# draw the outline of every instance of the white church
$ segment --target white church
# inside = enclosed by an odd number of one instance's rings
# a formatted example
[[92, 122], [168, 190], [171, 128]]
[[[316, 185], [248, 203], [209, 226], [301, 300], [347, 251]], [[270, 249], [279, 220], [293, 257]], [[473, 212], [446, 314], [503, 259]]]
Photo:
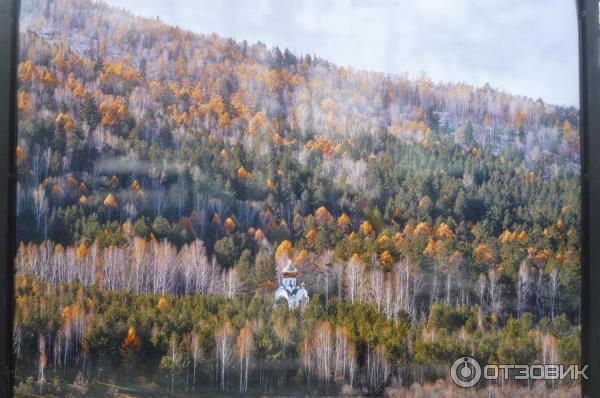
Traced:
[[282, 284], [275, 290], [273, 299], [276, 304], [282, 298], [286, 300], [289, 308], [303, 308], [309, 303], [309, 297], [303, 283], [298, 287], [296, 279], [297, 275], [297, 270], [290, 260], [282, 271]]

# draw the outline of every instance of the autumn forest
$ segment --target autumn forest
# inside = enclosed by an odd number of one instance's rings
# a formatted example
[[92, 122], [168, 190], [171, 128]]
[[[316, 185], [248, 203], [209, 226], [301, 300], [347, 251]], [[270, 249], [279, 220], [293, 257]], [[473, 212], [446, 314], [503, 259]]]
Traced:
[[[17, 396], [118, 395], [144, 396], [309, 395], [374, 395], [426, 397], [450, 387], [448, 368], [455, 359], [468, 354], [483, 363], [577, 363], [580, 355], [580, 242], [578, 110], [504, 92], [496, 87], [432, 81], [425, 73], [415, 77], [364, 71], [338, 66], [318, 57], [207, 34], [196, 34], [89, 0], [24, 0], [21, 8], [18, 79], [18, 250], [16, 265], [14, 343]], [[476, 390], [495, 397], [542, 396], [551, 390], [575, 398], [578, 386], [568, 382], [527, 384], [513, 381], [507, 385], [481, 382]], [[311, 301], [300, 309], [272, 299], [288, 260], [298, 269], [298, 281], [304, 282]]]

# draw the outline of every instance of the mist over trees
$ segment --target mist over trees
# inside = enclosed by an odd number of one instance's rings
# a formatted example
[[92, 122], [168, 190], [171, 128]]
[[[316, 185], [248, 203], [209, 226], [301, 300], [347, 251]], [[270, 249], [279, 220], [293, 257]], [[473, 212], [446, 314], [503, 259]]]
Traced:
[[[17, 365], [35, 357], [35, 390], [55, 388], [44, 382], [49, 369], [77, 369], [82, 387], [104, 363], [128, 365], [144, 360], [169, 376], [168, 390], [180, 388], [184, 376], [186, 392], [202, 386], [243, 393], [253, 389], [273, 393], [290, 384], [342, 387], [373, 394], [447, 377], [446, 365], [467, 352], [481, 360], [570, 361], [579, 356], [580, 290], [579, 132], [578, 110], [510, 94], [496, 88], [433, 81], [424, 74], [416, 78], [338, 67], [321, 58], [216, 36], [195, 34], [88, 0], [23, 1], [19, 49], [18, 138], [18, 198], [17, 312], [14, 330]], [[311, 306], [302, 312], [273, 306], [271, 297], [287, 261], [293, 261], [311, 297]], [[31, 385], [21, 379], [23, 392]]]

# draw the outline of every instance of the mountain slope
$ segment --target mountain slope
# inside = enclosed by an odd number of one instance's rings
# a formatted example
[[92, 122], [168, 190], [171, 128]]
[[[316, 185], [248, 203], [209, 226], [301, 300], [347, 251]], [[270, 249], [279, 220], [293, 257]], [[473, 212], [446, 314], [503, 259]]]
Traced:
[[[461, 83], [434, 83], [424, 75], [418, 79], [340, 68], [321, 59], [207, 35], [194, 34], [88, 0], [25, 0], [21, 25], [19, 80], [17, 234], [21, 242], [16, 260], [15, 354], [20, 394], [114, 394], [122, 384], [133, 394], [170, 395], [191, 391], [208, 396], [236, 391], [270, 395], [407, 394], [417, 391], [463, 394], [445, 384], [450, 362], [468, 352], [483, 363], [577, 363], [580, 352], [580, 224], [577, 110]], [[273, 304], [273, 292], [288, 261], [293, 261], [311, 299], [302, 312]], [[520, 394], [519, 383], [504, 383], [501, 394]], [[567, 381], [551, 385], [558, 393], [576, 391]], [[473, 393], [499, 393], [497, 383]]]
[[[286, 256], [328, 266], [358, 256], [371, 267], [377, 264], [390, 271], [398, 261], [409, 261], [431, 274], [428, 283], [436, 283], [435, 273], [454, 253], [464, 259], [462, 277], [472, 294], [479, 273], [498, 267], [512, 285], [517, 283], [520, 264], [525, 261], [543, 269], [547, 278], [555, 264], [569, 263], [564, 289], [574, 290], [578, 264], [579, 204], [577, 111], [511, 95], [488, 87], [478, 88], [462, 83], [434, 83], [424, 75], [418, 79], [341, 68], [313, 56], [305, 56], [208, 35], [197, 35], [88, 0], [31, 1], [24, 1], [21, 29], [19, 80], [19, 237], [25, 241], [51, 240], [66, 245], [128, 246], [134, 236], [151, 240], [167, 239], [179, 247], [198, 238], [224, 269], [238, 264], [246, 248], [253, 260], [264, 250], [272, 257], [275, 247], [289, 244]], [[330, 268], [312, 268], [315, 284]], [[564, 294], [570, 310], [577, 308], [576, 295]]]
[[[21, 56], [25, 60], [29, 46], [39, 38], [52, 47], [51, 54], [37, 54], [37, 57], [55, 57], [57, 52], [68, 59], [70, 53], [79, 63], [75, 69], [77, 81], [86, 86], [96, 78], [97, 62], [111, 62], [91, 90], [100, 89], [102, 93], [128, 97], [128, 112], [139, 122], [141, 113], [150, 108], [156, 121], [155, 132], [168, 123], [203, 126], [229, 136], [257, 130], [274, 117], [280, 117], [287, 129], [317, 132], [338, 142], [348, 137], [386, 132], [406, 140], [421, 141], [430, 129], [452, 134], [463, 129], [469, 121], [474, 127], [474, 138], [480, 145], [500, 149], [505, 145], [520, 146], [530, 158], [548, 160], [557, 154], [577, 158], [577, 135], [563, 126], [567, 120], [576, 132], [578, 123], [576, 109], [557, 107], [527, 98], [517, 97], [489, 87], [478, 88], [462, 83], [434, 83], [424, 75], [416, 80], [379, 73], [356, 71], [338, 67], [320, 59], [267, 48], [261, 44], [240, 43], [214, 35], [198, 35], [165, 25], [157, 21], [135, 17], [123, 11], [110, 8], [102, 3], [63, 0], [50, 2], [25, 2], [23, 8]], [[64, 80], [71, 70], [66, 64], [56, 70]]]

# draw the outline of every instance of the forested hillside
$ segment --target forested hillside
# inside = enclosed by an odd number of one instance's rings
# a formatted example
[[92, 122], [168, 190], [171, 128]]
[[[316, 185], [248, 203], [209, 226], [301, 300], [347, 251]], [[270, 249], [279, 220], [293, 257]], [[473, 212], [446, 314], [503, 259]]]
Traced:
[[[492, 88], [364, 71], [334, 65], [323, 59], [254, 43], [192, 33], [88, 0], [27, 0], [23, 2], [19, 51], [18, 226], [19, 248], [15, 351], [18, 358], [35, 356], [37, 379], [43, 379], [46, 366], [79, 368], [86, 379], [100, 363], [132, 363], [144, 358], [169, 375], [195, 373], [202, 362], [202, 377], [215, 388], [273, 392], [294, 377], [305, 383], [344, 384], [369, 392], [445, 377], [448, 365], [467, 351], [483, 361], [570, 361], [579, 356], [579, 111], [517, 96]], [[305, 312], [272, 307], [271, 296], [286, 261], [293, 260], [312, 299]], [[278, 360], [290, 368], [277, 371]]]

